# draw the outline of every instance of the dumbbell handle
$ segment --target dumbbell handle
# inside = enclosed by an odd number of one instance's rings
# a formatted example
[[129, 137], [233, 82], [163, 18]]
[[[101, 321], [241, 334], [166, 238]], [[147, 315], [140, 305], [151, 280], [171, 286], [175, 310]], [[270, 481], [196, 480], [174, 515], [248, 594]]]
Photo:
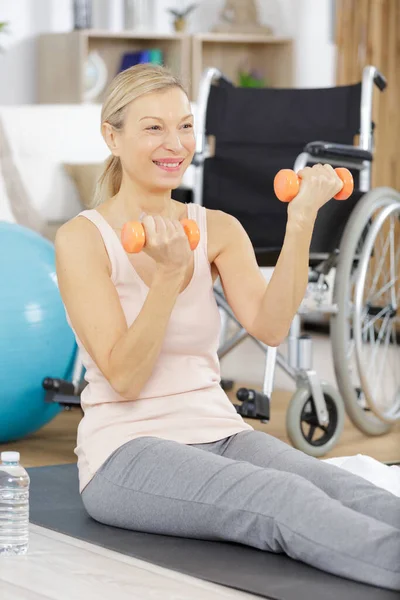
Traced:
[[[143, 248], [146, 241], [145, 230], [142, 223], [138, 221], [130, 221], [125, 223], [122, 229], [121, 236], [122, 245], [127, 253], [139, 253]], [[182, 225], [187, 236], [191, 250], [194, 250], [198, 245], [200, 238], [200, 232], [197, 223], [190, 219], [182, 219], [180, 222]]]
[[[283, 202], [290, 202], [298, 194], [300, 187], [300, 178], [292, 169], [281, 169], [276, 175], [274, 181], [274, 191], [279, 200]], [[354, 189], [354, 183], [352, 175], [348, 169], [341, 167], [335, 169], [336, 173], [343, 183], [343, 188], [333, 197], [338, 200], [345, 200], [350, 197]]]

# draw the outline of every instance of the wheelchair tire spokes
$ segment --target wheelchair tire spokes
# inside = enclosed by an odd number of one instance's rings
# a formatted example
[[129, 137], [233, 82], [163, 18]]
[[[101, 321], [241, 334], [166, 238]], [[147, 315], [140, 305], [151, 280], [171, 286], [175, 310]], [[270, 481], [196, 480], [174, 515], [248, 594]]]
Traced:
[[359, 275], [356, 282], [355, 291], [354, 329], [355, 353], [361, 383], [370, 411], [385, 422], [390, 423], [400, 419], [400, 368], [400, 346], [397, 341], [399, 322], [400, 286], [400, 230], [398, 219], [400, 212], [400, 196], [399, 202], [387, 205], [377, 214], [366, 239], [360, 261]]
[[[333, 292], [333, 302], [338, 306], [338, 313], [331, 316], [331, 330], [332, 352], [337, 383], [345, 404], [347, 413], [354, 425], [368, 435], [381, 435], [390, 430], [390, 425], [371, 410], [365, 410], [372, 407], [369, 405], [365, 383], [371, 378], [371, 373], [366, 371], [368, 367], [360, 365], [362, 361], [362, 343], [356, 344], [357, 328], [361, 328], [367, 319], [373, 319], [377, 316], [369, 315], [366, 306], [367, 298], [363, 294], [361, 304], [356, 302], [356, 292], [361, 273], [366, 261], [366, 243], [380, 213], [390, 207], [400, 206], [400, 194], [391, 188], [377, 188], [362, 196], [352, 213], [342, 236]], [[388, 281], [379, 286], [379, 274], [375, 290], [379, 288], [377, 296], [372, 286], [372, 293], [369, 299], [371, 307], [386, 306], [388, 302], [383, 302], [379, 292]], [[372, 257], [376, 265], [380, 264], [381, 252], [377, 245], [373, 245], [368, 260]]]

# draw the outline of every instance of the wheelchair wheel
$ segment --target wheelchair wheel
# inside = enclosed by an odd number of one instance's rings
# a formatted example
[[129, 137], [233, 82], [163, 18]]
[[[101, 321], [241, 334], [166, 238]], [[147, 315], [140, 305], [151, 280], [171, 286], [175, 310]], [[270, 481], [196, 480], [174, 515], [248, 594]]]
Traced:
[[332, 386], [325, 382], [320, 382], [329, 417], [329, 425], [323, 426], [318, 423], [316, 410], [312, 395], [308, 386], [302, 386], [297, 389], [290, 402], [286, 415], [286, 427], [288, 436], [293, 446], [311, 456], [319, 457], [324, 455], [334, 448], [343, 432], [345, 413], [343, 401], [336, 389]]
[[396, 194], [399, 200], [382, 209], [375, 217], [364, 243], [354, 295], [354, 331], [355, 353], [360, 381], [369, 408], [379, 418], [388, 424], [400, 420], [400, 345], [397, 340], [400, 330], [400, 242], [395, 240], [400, 239], [400, 194]]
[[[390, 424], [385, 422], [372, 411], [369, 404], [378, 402], [369, 383], [375, 380], [374, 389], [376, 394], [376, 383], [380, 384], [377, 372], [379, 361], [365, 360], [365, 353], [360, 342], [360, 328], [364, 331], [366, 323], [377, 323], [378, 319], [374, 319], [375, 303], [370, 306], [368, 298], [368, 286], [364, 285], [362, 292], [358, 283], [361, 271], [367, 269], [371, 254], [365, 250], [365, 244], [377, 216], [388, 207], [392, 207], [399, 203], [400, 195], [392, 188], [376, 188], [363, 196], [354, 210], [347, 224], [341, 241], [333, 293], [333, 301], [337, 306], [339, 312], [331, 317], [331, 337], [333, 361], [339, 390], [343, 398], [348, 416], [356, 427], [368, 435], [382, 435], [390, 430]], [[382, 252], [375, 246], [375, 252], [378, 259]], [[389, 282], [380, 281], [380, 288], [383, 289]], [[374, 345], [376, 359], [379, 345]], [[358, 296], [357, 309], [355, 303], [357, 289]], [[387, 275], [382, 273], [381, 281]], [[355, 343], [355, 334], [359, 343]]]

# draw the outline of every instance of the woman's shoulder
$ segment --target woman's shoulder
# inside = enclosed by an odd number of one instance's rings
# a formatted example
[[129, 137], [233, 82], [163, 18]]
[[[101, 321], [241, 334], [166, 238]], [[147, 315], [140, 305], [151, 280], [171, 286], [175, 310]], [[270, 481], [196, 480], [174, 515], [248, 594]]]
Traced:
[[209, 255], [215, 259], [231, 240], [240, 235], [243, 230], [242, 226], [238, 219], [232, 215], [223, 211], [206, 208], [207, 232]]
[[237, 218], [230, 214], [223, 211], [219, 210], [210, 209], [206, 208], [207, 229], [212, 232], [219, 236], [223, 235], [224, 236], [236, 231], [242, 227], [241, 223]]
[[62, 224], [57, 230], [55, 240], [59, 241], [64, 239], [78, 236], [85, 232], [85, 234], [89, 231], [93, 229], [93, 224], [89, 219], [85, 218], [84, 213], [79, 213], [73, 217]]
[[80, 213], [64, 223], [57, 229], [54, 242], [56, 253], [75, 252], [75, 251], [82, 252], [89, 248], [101, 250], [103, 244], [100, 233], [95, 225], [92, 221], [85, 217], [83, 213]]

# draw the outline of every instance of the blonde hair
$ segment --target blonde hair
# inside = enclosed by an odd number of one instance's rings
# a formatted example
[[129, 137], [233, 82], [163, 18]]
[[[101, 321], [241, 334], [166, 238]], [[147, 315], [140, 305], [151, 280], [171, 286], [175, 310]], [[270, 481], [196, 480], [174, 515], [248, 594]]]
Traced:
[[[111, 82], [106, 90], [101, 113], [101, 124], [107, 122], [116, 130], [122, 130], [124, 125], [124, 119], [127, 106], [134, 100], [146, 94], [162, 91], [172, 88], [178, 87], [187, 93], [180, 80], [166, 67], [154, 64], [139, 64], [120, 72]], [[97, 206], [106, 199], [115, 195], [120, 189], [122, 178], [122, 167], [120, 158], [111, 154], [105, 161], [104, 170], [97, 182], [92, 207]]]

